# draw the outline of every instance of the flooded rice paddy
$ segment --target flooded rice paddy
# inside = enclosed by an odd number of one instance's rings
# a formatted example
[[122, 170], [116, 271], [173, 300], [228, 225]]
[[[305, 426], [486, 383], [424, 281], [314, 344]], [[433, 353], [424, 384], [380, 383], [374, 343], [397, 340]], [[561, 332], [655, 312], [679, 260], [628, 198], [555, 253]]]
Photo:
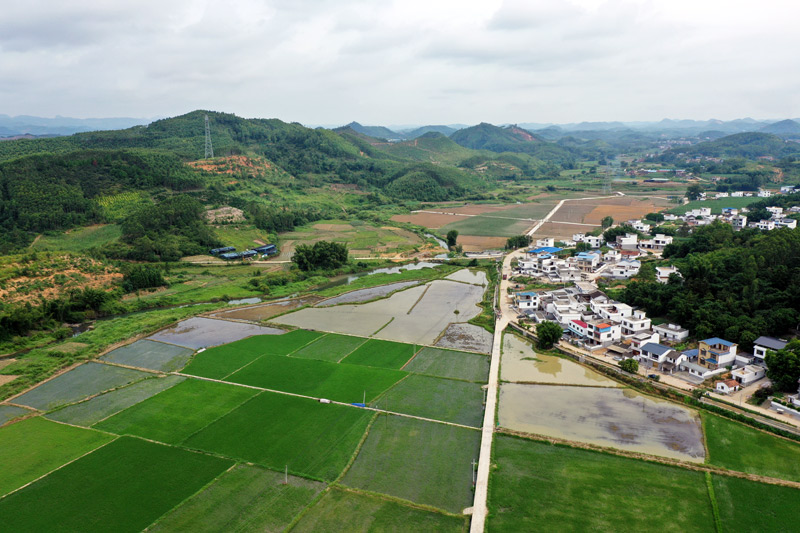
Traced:
[[317, 296], [306, 296], [308, 297], [286, 299], [273, 301], [260, 305], [249, 307], [217, 312], [210, 315], [212, 317], [225, 318], [233, 320], [243, 320], [257, 322], [268, 319], [280, 314], [308, 305], [314, 305], [323, 299]]
[[691, 410], [664, 400], [655, 399], [627, 389], [505, 383], [501, 385], [499, 408], [499, 425], [508, 429], [661, 456], [702, 463], [705, 455], [700, 418]]
[[386, 299], [360, 305], [339, 305], [334, 308], [308, 308], [279, 317], [274, 322], [304, 328], [366, 336], [409, 343], [433, 344], [451, 322], [466, 322], [480, 312], [478, 304], [481, 300], [484, 287], [445, 280], [437, 280], [429, 283], [398, 292]]
[[596, 372], [577, 363], [560, 357], [537, 353], [533, 349], [531, 344], [512, 334], [505, 334], [503, 340], [503, 349], [501, 363], [501, 380], [512, 382], [558, 384], [606, 387], [620, 387], [618, 383]]
[[0, 426], [14, 419], [15, 418], [29, 414], [33, 411], [20, 407], [9, 405], [0, 405]]
[[194, 317], [180, 322], [174, 326], [160, 331], [148, 338], [154, 340], [194, 349], [222, 345], [254, 335], [283, 334], [283, 330], [251, 324], [199, 317]]
[[421, 282], [415, 281], [407, 281], [403, 282], [398, 282], [380, 286], [356, 290], [327, 299], [317, 304], [316, 307], [326, 307], [346, 303], [356, 303], [365, 302], [384, 297], [394, 292], [419, 284]]
[[476, 352], [486, 354], [490, 354], [492, 349], [493, 335], [483, 328], [475, 325], [463, 323], [451, 323], [436, 343], [438, 347], [455, 349]]
[[461, 269], [445, 277], [444, 279], [479, 285], [487, 285], [486, 273], [483, 270], [473, 271], [466, 269]]

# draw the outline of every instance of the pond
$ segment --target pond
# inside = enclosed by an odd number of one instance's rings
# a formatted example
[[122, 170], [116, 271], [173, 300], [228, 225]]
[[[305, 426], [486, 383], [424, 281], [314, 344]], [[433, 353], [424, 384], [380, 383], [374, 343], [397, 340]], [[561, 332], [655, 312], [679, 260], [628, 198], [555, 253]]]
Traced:
[[501, 380], [510, 382], [539, 383], [609, 387], [619, 387], [618, 383], [600, 374], [573, 361], [556, 356], [536, 353], [531, 344], [512, 334], [506, 333], [503, 339], [503, 349], [501, 363]]
[[661, 456], [702, 463], [705, 455], [700, 418], [694, 411], [668, 401], [652, 398], [629, 389], [505, 383], [501, 385], [498, 417], [500, 426], [513, 430]]

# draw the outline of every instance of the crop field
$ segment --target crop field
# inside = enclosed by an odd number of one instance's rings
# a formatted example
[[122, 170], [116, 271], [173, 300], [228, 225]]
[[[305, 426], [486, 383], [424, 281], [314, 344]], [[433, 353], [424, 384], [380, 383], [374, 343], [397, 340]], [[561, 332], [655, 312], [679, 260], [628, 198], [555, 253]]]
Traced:
[[245, 323], [199, 317], [193, 317], [182, 321], [175, 325], [160, 331], [150, 337], [150, 339], [195, 349], [222, 345], [256, 335], [281, 335], [282, 330]]
[[49, 410], [59, 406], [74, 402], [110, 389], [117, 388], [148, 377], [153, 374], [114, 366], [89, 362], [60, 375], [53, 379], [14, 399], [14, 403], [31, 407], [41, 410]]
[[291, 354], [292, 357], [321, 360], [331, 362], [338, 362], [368, 340], [364, 338], [330, 333], [325, 335]]
[[0, 496], [20, 487], [34, 480], [52, 470], [110, 441], [113, 437], [99, 432], [77, 428], [44, 420], [38, 416], [0, 429]]
[[3, 528], [9, 531], [139, 531], [232, 466], [232, 461], [130, 438], [121, 438], [52, 473], [33, 484], [0, 500], [0, 513], [3, 517]]
[[491, 473], [490, 484], [488, 530], [493, 531], [604, 531], [711, 532], [715, 530], [711, 507], [703, 473], [590, 451], [551, 445], [508, 436], [497, 436], [495, 440], [494, 461], [498, 468]]
[[406, 373], [388, 369], [332, 363], [321, 361], [266, 354], [228, 377], [227, 381], [274, 390], [288, 392], [320, 398], [326, 398], [347, 403], [360, 402], [365, 398], [369, 402], [403, 377]]
[[252, 226], [247, 225], [223, 224], [215, 227], [214, 232], [221, 242], [226, 246], [233, 246], [239, 251], [249, 249], [269, 243], [269, 236], [268, 232], [262, 231]]
[[483, 417], [483, 404], [484, 392], [479, 384], [468, 382], [412, 374], [400, 381], [374, 402], [382, 409], [386, 410], [475, 427], [480, 427]]
[[543, 224], [535, 234], [537, 238], [546, 237], [551, 237], [558, 241], [571, 239], [575, 233], [584, 233], [587, 231], [591, 231], [595, 227], [565, 223], [554, 222], [548, 221]]
[[800, 444], [712, 415], [703, 413], [703, 419], [707, 445], [709, 452], [707, 462], [733, 470], [794, 481], [800, 481]]
[[[761, 533], [767, 531], [795, 531], [798, 525], [798, 509], [800, 509], [800, 489], [759, 483], [743, 479], [724, 476], [713, 476], [712, 480], [723, 528], [726, 531]], [[759, 502], [756, 510], [745, 502]]]
[[342, 480], [345, 485], [370, 491], [379, 492], [421, 504], [428, 505], [454, 513], [460, 513], [463, 509], [472, 505], [472, 461], [477, 460], [480, 441], [479, 431], [427, 421], [382, 414], [374, 423], [355, 461]]
[[484, 383], [488, 380], [489, 364], [489, 358], [482, 355], [459, 351], [426, 347], [421, 350], [404, 368], [405, 371], [445, 378], [457, 379]]
[[98, 429], [121, 435], [134, 435], [170, 444], [178, 444], [215, 420], [239, 406], [258, 392], [252, 389], [194, 379], [189, 379], [109, 418], [96, 425]]
[[342, 360], [342, 363], [375, 367], [394, 369], [401, 369], [417, 351], [419, 347], [415, 345], [400, 343], [384, 340], [370, 339]]
[[0, 405], [0, 426], [1, 426], [10, 421], [21, 416], [31, 413], [31, 411], [20, 407], [9, 405]]
[[506, 237], [493, 237], [466, 235], [459, 235], [458, 244], [463, 246], [464, 251], [471, 252], [481, 251], [495, 249], [502, 249], [505, 245], [507, 240]]
[[726, 198], [706, 200], [702, 201], [699, 200], [690, 202], [684, 205], [672, 208], [666, 212], [681, 215], [690, 210], [706, 207], [711, 209], [712, 214], [721, 214], [721, 210], [726, 207], [737, 208], [737, 209], [748, 206], [750, 204], [761, 200], [756, 197], [730, 197]]
[[310, 503], [326, 485], [322, 483], [293, 476], [288, 477], [288, 484], [284, 484], [284, 474], [249, 465], [240, 464], [217, 479], [211, 485], [176, 508], [147, 530], [154, 532], [189, 531], [282, 531], [303, 508]]
[[281, 259], [291, 254], [296, 246], [300, 244], [312, 244], [321, 240], [330, 241], [346, 244], [351, 251], [358, 251], [360, 257], [363, 253], [370, 256], [399, 253], [412, 250], [416, 247], [424, 244], [423, 240], [412, 232], [399, 228], [384, 226], [375, 226], [362, 221], [327, 220], [317, 222], [296, 228], [294, 231], [280, 234], [282, 255]]
[[410, 507], [394, 501], [339, 488], [333, 488], [324, 495], [322, 499], [303, 516], [291, 531], [296, 533], [330, 531], [366, 531], [403, 533], [410, 531], [422, 533], [461, 533], [467, 530], [467, 519]]
[[330, 481], [336, 478], [348, 462], [367, 427], [372, 413], [358, 408], [332, 404], [323, 404], [312, 400], [274, 393], [264, 392], [192, 436], [184, 444], [189, 447], [217, 453], [266, 466], [280, 471], [287, 467], [290, 472]]
[[151, 397], [183, 381], [185, 378], [178, 376], [171, 375], [169, 376], [155, 376], [103, 394], [82, 402], [73, 404], [47, 414], [47, 418], [56, 421], [80, 426], [89, 427], [100, 421]]
[[116, 349], [104, 355], [101, 359], [110, 362], [147, 369], [169, 372], [175, 371], [183, 367], [192, 355], [193, 351], [179, 346], [144, 339]]
[[437, 342], [436, 346], [449, 349], [462, 350], [486, 354], [490, 354], [492, 350], [493, 335], [483, 328], [475, 325], [463, 323], [451, 323], [445, 330]]
[[94, 248], [98, 248], [116, 240], [122, 235], [121, 227], [113, 223], [103, 225], [94, 225], [70, 230], [66, 232], [53, 235], [42, 235], [31, 245], [31, 249], [38, 251], [58, 251], [81, 252]]
[[482, 215], [466, 217], [458, 217], [458, 220], [440, 228], [440, 232], [444, 234], [451, 230], [457, 230], [460, 234], [474, 236], [497, 237], [510, 237], [524, 233], [534, 224], [534, 220], [529, 220], [518, 218], [504, 212], [491, 215]]
[[216, 379], [222, 379], [233, 373], [267, 353], [283, 355], [289, 354], [322, 336], [322, 333], [304, 330], [296, 330], [280, 335], [257, 335], [220, 346], [209, 349], [196, 355], [183, 371], [188, 374]]

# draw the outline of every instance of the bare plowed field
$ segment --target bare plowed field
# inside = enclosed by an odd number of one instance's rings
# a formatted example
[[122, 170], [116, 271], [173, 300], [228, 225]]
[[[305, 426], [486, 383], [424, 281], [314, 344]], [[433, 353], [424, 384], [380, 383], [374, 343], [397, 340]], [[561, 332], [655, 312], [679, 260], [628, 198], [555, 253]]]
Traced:
[[572, 235], [576, 233], [582, 233], [594, 229], [590, 226], [549, 222], [545, 222], [542, 226], [535, 234], [535, 238], [546, 237], [551, 237], [557, 240], [571, 239]]
[[463, 246], [464, 251], [481, 251], [489, 249], [493, 249], [502, 248], [506, 242], [506, 238], [502, 237], [485, 237], [481, 236], [459, 235], [457, 243]]

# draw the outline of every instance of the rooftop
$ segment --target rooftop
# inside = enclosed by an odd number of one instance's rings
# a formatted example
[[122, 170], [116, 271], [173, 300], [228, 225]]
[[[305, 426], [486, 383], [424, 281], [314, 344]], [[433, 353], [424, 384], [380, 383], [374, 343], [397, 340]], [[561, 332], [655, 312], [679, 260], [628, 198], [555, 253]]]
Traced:
[[699, 342], [704, 343], [710, 346], [713, 345], [721, 345], [729, 347], [733, 347], [734, 343], [717, 337], [705, 339]]
[[662, 355], [671, 350], [671, 348], [657, 343], [647, 343], [641, 347], [641, 350], [657, 354], [658, 355]]
[[769, 349], [774, 350], [780, 350], [784, 348], [788, 343], [779, 339], [773, 338], [774, 337], [761, 336], [754, 341], [754, 345], [762, 346]]

